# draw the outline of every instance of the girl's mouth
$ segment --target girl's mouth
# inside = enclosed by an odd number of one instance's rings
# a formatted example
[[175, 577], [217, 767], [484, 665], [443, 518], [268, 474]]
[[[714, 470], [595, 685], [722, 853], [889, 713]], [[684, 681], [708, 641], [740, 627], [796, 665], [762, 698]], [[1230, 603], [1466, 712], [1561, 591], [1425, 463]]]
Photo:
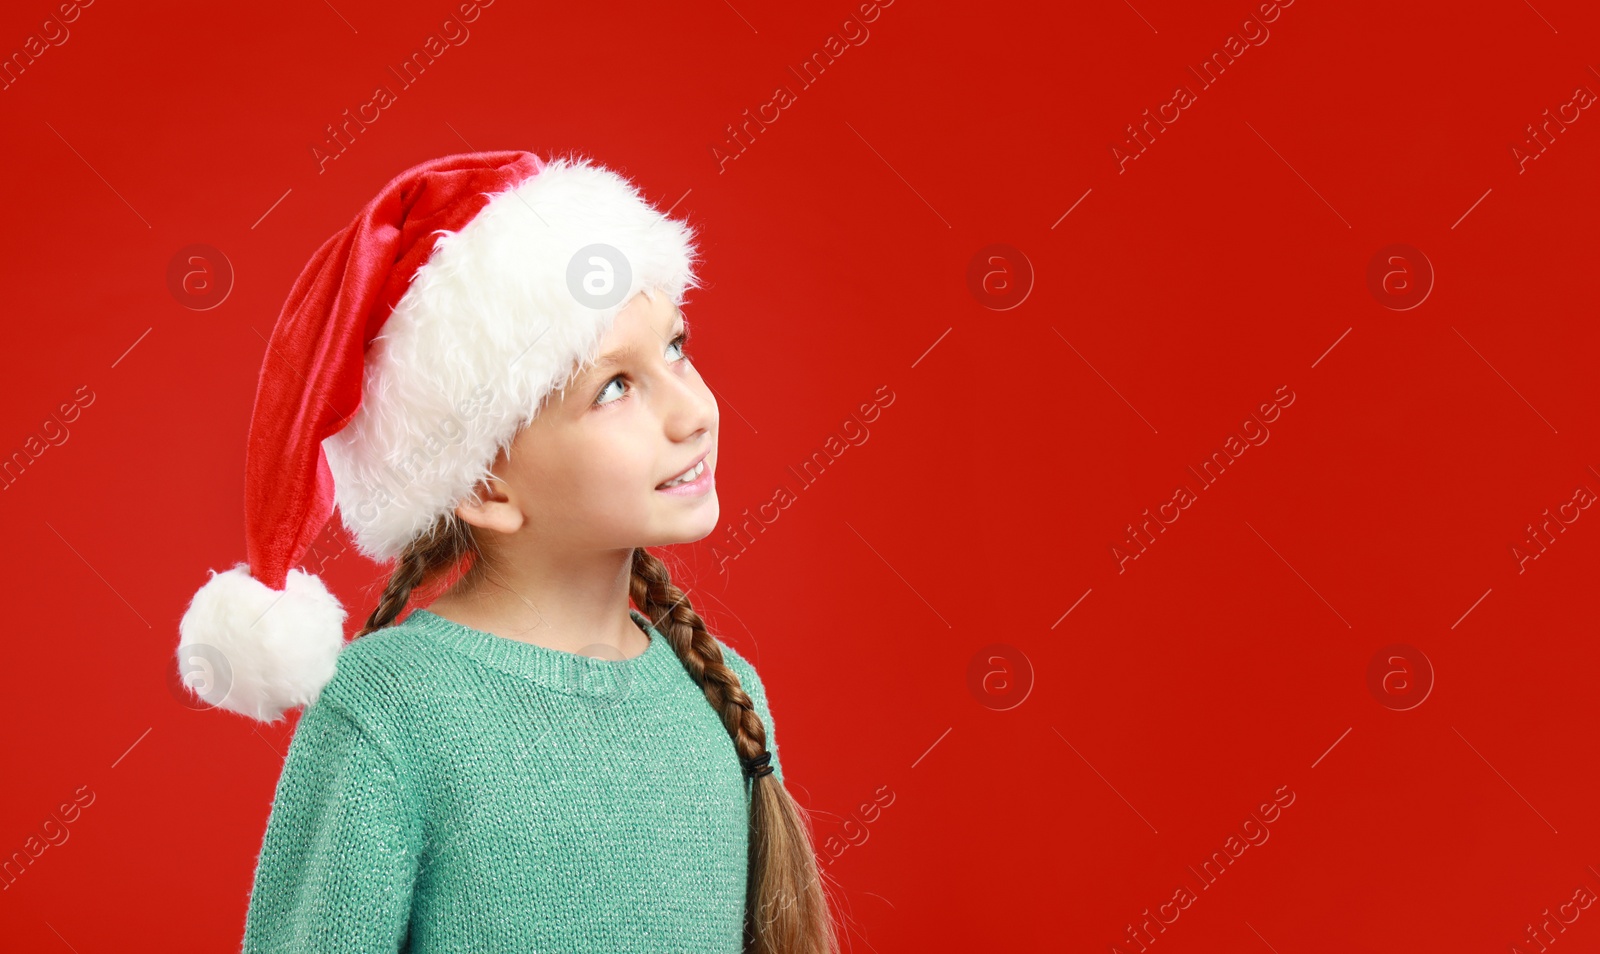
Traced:
[[660, 492], [683, 496], [696, 496], [709, 491], [714, 484], [713, 472], [709, 464], [709, 451], [706, 456], [680, 475], [656, 488]]

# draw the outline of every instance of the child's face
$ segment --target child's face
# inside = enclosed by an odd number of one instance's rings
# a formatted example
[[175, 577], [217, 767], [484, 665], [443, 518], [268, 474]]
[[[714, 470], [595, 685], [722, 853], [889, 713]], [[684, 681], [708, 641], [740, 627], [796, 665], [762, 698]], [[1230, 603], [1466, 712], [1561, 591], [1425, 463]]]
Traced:
[[[492, 470], [504, 480], [505, 501], [522, 514], [521, 526], [509, 529], [541, 549], [610, 550], [696, 541], [713, 532], [720, 514], [713, 476], [716, 467], [719, 412], [715, 398], [687, 356], [679, 336], [685, 332], [684, 318], [668, 296], [658, 292], [654, 301], [640, 293], [619, 313], [600, 346], [601, 361], [555, 395], [513, 442], [509, 459], [500, 458]], [[705, 472], [685, 492], [669, 493], [657, 487], [683, 473], [704, 456]], [[604, 356], [618, 353], [614, 364], [607, 364]]]

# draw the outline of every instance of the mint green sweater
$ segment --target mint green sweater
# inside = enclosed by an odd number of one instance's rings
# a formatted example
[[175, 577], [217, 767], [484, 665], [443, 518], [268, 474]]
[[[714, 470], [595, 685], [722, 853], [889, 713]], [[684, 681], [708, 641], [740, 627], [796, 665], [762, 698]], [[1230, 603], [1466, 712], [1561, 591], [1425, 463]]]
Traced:
[[[739, 952], [748, 877], [748, 788], [731, 738], [665, 638], [631, 607], [630, 616], [651, 637], [648, 651], [630, 660], [608, 660], [560, 651], [468, 628], [424, 610], [350, 643], [339, 656], [335, 676], [300, 718], [277, 786], [249, 898], [243, 954], [342, 952], [597, 954], [601, 952]], [[750, 662], [717, 640], [766, 726], [775, 778], [782, 779], [765, 692]]]

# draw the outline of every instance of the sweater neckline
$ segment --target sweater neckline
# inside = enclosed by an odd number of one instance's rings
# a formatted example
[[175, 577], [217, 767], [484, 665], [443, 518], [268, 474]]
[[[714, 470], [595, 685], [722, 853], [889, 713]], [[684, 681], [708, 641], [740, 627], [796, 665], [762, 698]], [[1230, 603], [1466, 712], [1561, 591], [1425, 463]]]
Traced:
[[666, 637], [641, 614], [630, 606], [629, 616], [651, 639], [646, 651], [638, 656], [614, 660], [559, 650], [469, 627], [422, 608], [414, 609], [402, 624], [416, 628], [442, 644], [459, 651], [494, 669], [529, 680], [556, 692], [614, 703], [636, 691], [664, 687], [687, 675]]

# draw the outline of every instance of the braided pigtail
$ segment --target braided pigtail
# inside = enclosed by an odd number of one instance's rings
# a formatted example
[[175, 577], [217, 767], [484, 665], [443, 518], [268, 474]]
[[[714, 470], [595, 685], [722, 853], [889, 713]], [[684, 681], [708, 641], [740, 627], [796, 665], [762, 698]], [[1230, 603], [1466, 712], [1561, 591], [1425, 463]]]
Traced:
[[482, 554], [469, 527], [454, 514], [443, 515], [430, 531], [421, 535], [408, 544], [396, 561], [396, 568], [386, 585], [377, 605], [356, 638], [392, 624], [408, 604], [415, 589], [457, 565], [465, 556], [471, 559], [471, 565], [460, 583], [470, 587], [483, 570]]
[[836, 954], [837, 942], [803, 811], [772, 773], [767, 746], [766, 729], [733, 670], [725, 664], [721, 650], [681, 590], [672, 583], [667, 568], [659, 558], [640, 547], [634, 550], [630, 586], [631, 599], [668, 641], [729, 732], [751, 783], [749, 882], [746, 907], [744, 950], [750, 954]]

